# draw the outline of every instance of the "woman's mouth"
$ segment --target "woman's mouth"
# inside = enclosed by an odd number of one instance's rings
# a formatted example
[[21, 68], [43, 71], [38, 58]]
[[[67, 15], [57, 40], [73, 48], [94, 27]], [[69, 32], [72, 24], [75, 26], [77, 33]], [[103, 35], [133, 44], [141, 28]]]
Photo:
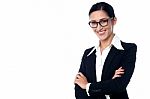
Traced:
[[96, 33], [100, 34], [98, 35], [104, 35], [106, 31], [100, 31]]

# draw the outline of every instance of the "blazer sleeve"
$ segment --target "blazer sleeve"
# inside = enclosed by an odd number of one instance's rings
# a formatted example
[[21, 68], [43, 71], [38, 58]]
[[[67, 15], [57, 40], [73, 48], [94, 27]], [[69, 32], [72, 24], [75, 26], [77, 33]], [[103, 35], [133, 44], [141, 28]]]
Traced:
[[106, 94], [110, 95], [114, 93], [118, 93], [126, 90], [126, 88], [131, 78], [134, 71], [135, 66], [136, 56], [137, 46], [134, 44], [130, 44], [132, 45], [128, 48], [124, 50], [126, 50], [123, 56], [123, 58], [121, 62], [121, 66], [125, 69], [125, 73], [120, 77], [117, 78], [104, 81], [97, 82], [95, 83], [91, 83], [90, 87], [89, 88], [89, 93], [91, 96], [94, 95]]
[[[75, 95], [76, 99], [88, 99], [88, 96], [86, 90], [81, 88], [79, 85], [75, 84], [75, 89], [74, 87], [75, 91]], [[85, 70], [86, 72], [85, 68], [86, 70], [84, 63], [85, 65], [84, 61], [86, 56], [86, 51], [85, 51], [82, 58], [80, 66], [79, 72], [82, 72], [85, 76]]]

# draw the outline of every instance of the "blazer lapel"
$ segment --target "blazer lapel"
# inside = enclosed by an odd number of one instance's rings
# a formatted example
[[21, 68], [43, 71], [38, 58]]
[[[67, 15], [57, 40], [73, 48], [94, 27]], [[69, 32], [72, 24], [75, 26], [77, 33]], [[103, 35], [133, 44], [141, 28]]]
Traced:
[[90, 82], [96, 82], [96, 54], [95, 56], [96, 50], [94, 50], [92, 54], [88, 56], [87, 62], [87, 66], [88, 65], [86, 70], [87, 70], [89, 74], [88, 75], [88, 76], [90, 80]]
[[106, 80], [107, 75], [107, 73], [108, 75], [107, 70], [109, 70], [109, 66], [110, 66], [113, 59], [116, 54], [117, 54], [118, 51], [113, 45], [112, 48], [111, 48], [109, 53], [108, 54], [104, 63], [103, 69], [102, 72], [101, 80]]

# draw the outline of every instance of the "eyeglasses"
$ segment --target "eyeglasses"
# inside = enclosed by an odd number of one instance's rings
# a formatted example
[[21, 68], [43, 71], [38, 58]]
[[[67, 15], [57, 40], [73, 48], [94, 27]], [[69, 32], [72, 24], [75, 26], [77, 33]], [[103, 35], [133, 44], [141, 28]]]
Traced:
[[106, 18], [108, 19], [104, 18], [102, 20], [101, 18], [99, 22], [94, 21], [90, 21], [89, 24], [91, 28], [97, 28], [98, 27], [98, 23], [101, 27], [104, 27], [108, 25], [108, 21], [112, 19], [113, 18]]

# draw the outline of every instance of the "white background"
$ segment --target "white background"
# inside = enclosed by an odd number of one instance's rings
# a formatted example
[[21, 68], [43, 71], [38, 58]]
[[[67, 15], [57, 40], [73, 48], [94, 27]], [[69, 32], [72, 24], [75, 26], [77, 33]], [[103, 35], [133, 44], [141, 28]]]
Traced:
[[[95, 3], [101, 0], [0, 0], [0, 99], [68, 99], [74, 99], [74, 86], [73, 82], [75, 76], [78, 71], [82, 55], [85, 49], [90, 47], [94, 45], [97, 40], [97, 38], [93, 32], [88, 25], [88, 12], [91, 6]], [[150, 75], [149, 68], [150, 70], [149, 61], [150, 51], [149, 44], [150, 41], [149, 36], [149, 31], [150, 15], [148, 9], [150, 9], [149, 5], [148, 0], [105, 0], [113, 6], [118, 20], [114, 31], [123, 41], [136, 43], [138, 47], [136, 66], [134, 74], [130, 83], [128, 87], [128, 92], [131, 99], [148, 99], [149, 95], [150, 84], [149, 75]]]

